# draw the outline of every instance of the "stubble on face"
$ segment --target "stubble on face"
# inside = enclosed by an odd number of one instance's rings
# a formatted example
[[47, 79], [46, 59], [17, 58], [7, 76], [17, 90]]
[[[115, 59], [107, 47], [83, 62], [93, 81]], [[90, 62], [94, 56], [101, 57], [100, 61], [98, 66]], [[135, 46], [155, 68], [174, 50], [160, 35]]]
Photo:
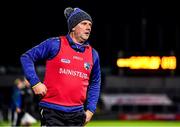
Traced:
[[90, 35], [92, 23], [90, 21], [84, 20], [86, 21], [83, 21], [77, 25], [75, 29], [77, 30], [75, 31], [76, 37], [80, 38], [78, 39], [80, 44], [81, 43], [82, 43], [88, 39]]

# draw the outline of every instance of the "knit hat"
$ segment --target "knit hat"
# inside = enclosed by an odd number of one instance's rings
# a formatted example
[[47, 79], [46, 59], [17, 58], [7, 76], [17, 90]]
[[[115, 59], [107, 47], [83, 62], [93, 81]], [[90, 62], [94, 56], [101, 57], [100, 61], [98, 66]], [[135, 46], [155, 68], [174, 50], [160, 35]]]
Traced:
[[84, 20], [90, 20], [88, 21], [92, 22], [92, 18], [91, 17], [88, 13], [84, 11], [79, 8], [74, 8], [68, 7], [64, 10], [64, 14], [67, 20], [68, 28], [69, 31], [73, 30], [71, 29], [73, 28], [79, 23]]

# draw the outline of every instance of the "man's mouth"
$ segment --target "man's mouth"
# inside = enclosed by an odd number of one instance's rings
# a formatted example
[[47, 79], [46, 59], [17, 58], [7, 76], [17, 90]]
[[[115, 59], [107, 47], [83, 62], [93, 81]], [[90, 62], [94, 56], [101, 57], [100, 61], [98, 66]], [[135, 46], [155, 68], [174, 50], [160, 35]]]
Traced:
[[85, 32], [86, 35], [89, 35], [91, 33], [89, 32]]

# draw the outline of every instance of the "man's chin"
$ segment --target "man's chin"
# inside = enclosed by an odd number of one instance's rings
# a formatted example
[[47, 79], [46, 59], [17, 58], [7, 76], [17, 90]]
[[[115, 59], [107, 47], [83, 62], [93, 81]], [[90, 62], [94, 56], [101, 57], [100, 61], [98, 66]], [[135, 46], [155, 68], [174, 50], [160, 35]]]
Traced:
[[85, 41], [89, 38], [89, 36], [87, 37], [83, 37], [82, 40]]

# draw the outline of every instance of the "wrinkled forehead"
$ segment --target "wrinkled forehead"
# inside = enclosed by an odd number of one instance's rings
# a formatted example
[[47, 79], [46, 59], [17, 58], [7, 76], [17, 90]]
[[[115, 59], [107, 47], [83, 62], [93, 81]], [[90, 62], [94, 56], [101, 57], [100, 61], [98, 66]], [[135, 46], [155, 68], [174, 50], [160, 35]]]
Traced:
[[84, 20], [79, 23], [84, 23], [92, 25], [92, 22], [88, 20]]

